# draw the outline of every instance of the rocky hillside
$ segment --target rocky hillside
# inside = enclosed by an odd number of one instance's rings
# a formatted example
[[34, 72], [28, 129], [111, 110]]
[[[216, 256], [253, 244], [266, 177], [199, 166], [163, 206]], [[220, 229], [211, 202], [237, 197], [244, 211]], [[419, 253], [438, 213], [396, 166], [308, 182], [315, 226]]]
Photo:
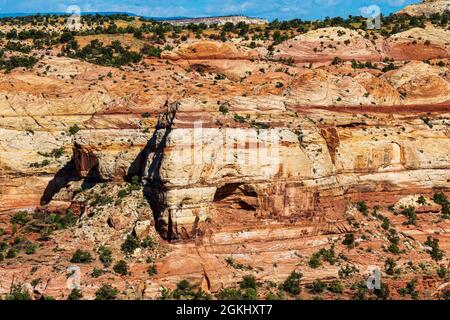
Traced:
[[[449, 297], [449, 276], [450, 116], [449, 29], [427, 19], [421, 27], [407, 20], [399, 31], [395, 21], [376, 31], [342, 25], [279, 24], [244, 28], [208, 28], [195, 33], [187, 29], [172, 29], [130, 18], [119, 17], [112, 21], [84, 21], [83, 28], [98, 27], [97, 34], [86, 33], [68, 34], [59, 29], [58, 35], [25, 34], [16, 20], [18, 34], [12, 33], [11, 22], [2, 21], [0, 98], [0, 295], [6, 298], [67, 298], [174, 299], [186, 298], [251, 299], [439, 299]], [[381, 269], [383, 288], [369, 291], [363, 284], [373, 266]], [[82, 279], [80, 290], [67, 289], [67, 279], [72, 278], [74, 266]], [[58, 30], [58, 21], [45, 21]]]
[[437, 13], [438, 14], [450, 10], [450, 1], [446, 0], [423, 0], [421, 3], [408, 6], [397, 13], [400, 14], [406, 14], [412, 16], [420, 16], [424, 15], [426, 16], [430, 16]]

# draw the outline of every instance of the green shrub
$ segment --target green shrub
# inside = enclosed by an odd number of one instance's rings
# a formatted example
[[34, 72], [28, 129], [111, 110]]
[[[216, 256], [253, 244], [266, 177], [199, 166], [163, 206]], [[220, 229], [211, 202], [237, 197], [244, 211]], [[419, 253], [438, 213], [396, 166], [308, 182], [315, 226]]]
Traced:
[[303, 275], [301, 273], [294, 271], [292, 271], [292, 272], [289, 276], [284, 282], [281, 287], [282, 289], [283, 290], [293, 296], [300, 294], [301, 290], [300, 285], [300, 281]]
[[450, 289], [445, 289], [447, 290], [444, 290], [440, 297], [440, 299], [450, 301]]
[[141, 50], [141, 53], [145, 55], [154, 57], [159, 58], [161, 54], [162, 50], [157, 47], [151, 45], [145, 44]]
[[158, 244], [157, 240], [153, 238], [148, 236], [141, 242], [141, 247], [149, 249], [155, 249], [158, 245]]
[[335, 280], [331, 282], [328, 287], [328, 290], [333, 293], [342, 294], [344, 289], [342, 284], [339, 280]]
[[227, 106], [228, 105], [222, 104], [219, 106], [219, 110], [223, 115], [224, 113], [224, 115], [229, 113], [229, 110]]
[[221, 290], [216, 296], [218, 300], [242, 300], [243, 298], [242, 293], [239, 289], [231, 288], [225, 288]]
[[397, 255], [401, 253], [401, 251], [398, 245], [393, 243], [391, 243], [388, 248], [388, 251], [392, 253]]
[[147, 270], [147, 273], [151, 276], [156, 275], [157, 273], [157, 269], [155, 265], [153, 263], [152, 266], [151, 264]]
[[93, 278], [97, 278], [104, 274], [104, 271], [101, 269], [94, 267], [93, 271], [92, 271], [91, 275]]
[[440, 266], [437, 270], [437, 274], [440, 278], [445, 279], [446, 279], [448, 274], [449, 274], [449, 272], [446, 267]]
[[109, 247], [103, 246], [101, 246], [98, 251], [99, 253], [99, 259], [105, 267], [109, 267], [112, 263], [113, 259], [112, 258], [112, 251]]
[[246, 288], [243, 293], [242, 296], [244, 300], [258, 300], [258, 294], [256, 289], [254, 288]]
[[417, 219], [417, 215], [415, 211], [414, 207], [408, 207], [402, 211], [402, 214], [406, 216], [408, 218], [407, 223], [408, 224], [412, 225], [416, 225]]
[[104, 206], [105, 206], [114, 202], [113, 198], [109, 196], [97, 194], [95, 194], [93, 201], [90, 202], [90, 205], [94, 207], [97, 206], [101, 207]]
[[17, 255], [17, 251], [15, 249], [11, 248], [7, 251], [5, 258], [6, 256], [6, 259], [11, 259], [16, 257]]
[[390, 290], [388, 286], [384, 283], [381, 283], [380, 285], [380, 289], [376, 289], [374, 290], [374, 294], [376, 295], [378, 299], [384, 300], [388, 300], [390, 297]]
[[12, 218], [10, 219], [11, 223], [16, 224], [22, 226], [26, 224], [30, 220], [28, 216], [28, 212], [26, 211], [20, 211], [15, 214], [14, 214]]
[[354, 274], [359, 272], [359, 270], [354, 266], [352, 266], [348, 264], [344, 267], [341, 267], [339, 271], [338, 272], [339, 277], [341, 278], [345, 278], [349, 277]]
[[444, 205], [442, 204], [448, 203], [448, 199], [444, 193], [440, 192], [439, 193], [435, 193], [433, 196], [433, 201], [437, 204]]
[[450, 218], [450, 203], [448, 199], [444, 193], [440, 192], [441, 193], [435, 193], [433, 196], [433, 201], [438, 204], [442, 206], [442, 214], [444, 219], [446, 219]]
[[266, 300], [285, 300], [285, 295], [283, 291], [279, 290], [279, 291], [275, 293], [271, 291], [269, 291], [266, 295]]
[[68, 131], [70, 135], [74, 135], [80, 131], [82, 129], [76, 124], [74, 124], [74, 125], [70, 127]]
[[252, 288], [256, 290], [257, 289], [257, 285], [255, 277], [250, 275], [245, 275], [247, 276], [244, 276], [240, 284], [240, 288], [243, 289]]
[[13, 285], [10, 291], [10, 294], [9, 294], [5, 296], [5, 300], [32, 300], [32, 298], [29, 293], [26, 292], [21, 289], [23, 288], [19, 285]]
[[354, 290], [356, 290], [355, 294], [353, 298], [356, 300], [366, 300], [367, 298], [368, 290], [367, 285], [364, 281], [360, 281], [362, 282], [357, 283], [352, 286]]
[[245, 123], [245, 118], [237, 114], [234, 114], [234, 120], [237, 122], [241, 123]]
[[431, 247], [431, 251], [429, 251], [429, 253], [433, 260], [438, 261], [442, 260], [444, 255], [444, 251], [439, 248], [439, 240], [431, 237], [432, 236], [428, 236], [427, 239], [428, 240], [424, 243], [426, 247], [427, 246]]
[[385, 230], [389, 230], [390, 226], [390, 220], [386, 217], [382, 217], [382, 221], [383, 221], [381, 225], [381, 227]]
[[121, 260], [117, 262], [113, 268], [114, 271], [119, 274], [123, 276], [128, 275], [129, 271], [129, 269], [127, 263], [123, 260]]
[[400, 288], [398, 291], [401, 296], [404, 296], [409, 294], [414, 299], [416, 299], [418, 297], [418, 293], [416, 290], [417, 283], [417, 279], [416, 278], [408, 282], [404, 288]]
[[49, 224], [51, 224], [51, 228], [54, 230], [60, 230], [68, 228], [73, 226], [77, 223], [78, 219], [76, 215], [75, 216], [70, 208], [64, 215], [54, 214], [50, 214], [47, 219], [44, 220]]
[[421, 205], [425, 205], [426, 204], [426, 200], [424, 196], [420, 196], [417, 201], [417, 203]]
[[75, 263], [89, 263], [93, 261], [93, 258], [90, 252], [79, 249], [78, 249], [73, 255], [70, 261], [70, 262]]
[[74, 288], [69, 295], [67, 299], [68, 300], [81, 300], [83, 297], [82, 293], [80, 289]]
[[311, 257], [309, 261], [309, 265], [310, 267], [315, 269], [321, 266], [320, 254], [318, 253], [314, 253]]
[[350, 249], [354, 247], [355, 245], [355, 237], [353, 233], [350, 233], [346, 234], [344, 239], [342, 243], [348, 247]]
[[37, 245], [35, 244], [30, 244], [26, 245], [25, 249], [25, 253], [28, 255], [34, 254], [35, 253], [37, 249]]
[[103, 284], [95, 293], [96, 298], [94, 299], [97, 300], [116, 300], [119, 293], [119, 291], [115, 288], [113, 287], [109, 284]]
[[389, 258], [385, 260], [385, 270], [386, 274], [390, 275], [394, 275], [396, 273], [395, 266], [396, 268], [396, 263], [393, 258]]
[[323, 248], [319, 250], [319, 255], [326, 261], [331, 265], [333, 265], [335, 264], [337, 260], [335, 255], [334, 246], [330, 246], [332, 247], [329, 249], [327, 249]]
[[121, 250], [126, 254], [132, 254], [136, 249], [140, 247], [140, 242], [137, 238], [137, 237], [131, 234], [129, 234], [123, 243], [121, 247]]
[[326, 286], [326, 284], [320, 280], [318, 279], [314, 281], [311, 287], [311, 292], [314, 293], [321, 293], [325, 290]]
[[363, 215], [367, 216], [368, 214], [368, 209], [369, 209], [365, 201], [360, 201], [358, 202], [357, 202], [356, 206], [357, 210], [363, 214]]
[[174, 299], [195, 300], [208, 300], [212, 297], [210, 295], [205, 293], [204, 291], [200, 289], [196, 289], [196, 286], [192, 285], [187, 280], [183, 280], [178, 283], [177, 282], [177, 287], [171, 294]]

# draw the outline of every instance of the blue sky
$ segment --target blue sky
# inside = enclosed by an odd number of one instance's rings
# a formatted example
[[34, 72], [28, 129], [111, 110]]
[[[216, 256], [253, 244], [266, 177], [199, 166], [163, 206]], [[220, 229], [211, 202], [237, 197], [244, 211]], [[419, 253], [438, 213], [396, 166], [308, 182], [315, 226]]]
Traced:
[[85, 12], [101, 12], [112, 11], [129, 12], [145, 16], [160, 17], [183, 16], [193, 17], [198, 16], [208, 16], [238, 14], [243, 14], [271, 19], [290, 19], [294, 18], [309, 19], [323, 18], [327, 16], [348, 16], [349, 14], [358, 15], [362, 7], [376, 5], [380, 7], [383, 14], [394, 12], [407, 5], [421, 1], [418, 0], [217, 0], [213, 1], [209, 0], [0, 0], [0, 14], [25, 12], [26, 13], [65, 12], [70, 5], [77, 5]]

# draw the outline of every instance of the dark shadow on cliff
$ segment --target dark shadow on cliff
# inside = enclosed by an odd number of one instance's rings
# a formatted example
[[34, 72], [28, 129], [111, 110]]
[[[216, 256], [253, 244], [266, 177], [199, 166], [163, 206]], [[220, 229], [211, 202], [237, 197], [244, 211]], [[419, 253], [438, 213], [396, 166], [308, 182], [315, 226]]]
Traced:
[[[166, 146], [168, 137], [172, 129], [177, 109], [177, 104], [169, 105], [167, 112], [160, 116], [158, 123], [152, 136], [143, 150], [139, 154], [131, 166], [127, 174], [139, 172], [144, 186], [143, 191], [143, 195], [150, 207], [152, 211], [155, 223], [155, 227], [162, 237], [170, 241], [172, 239], [171, 224], [171, 220], [169, 216], [169, 225], [165, 227], [160, 218], [162, 213], [165, 209], [165, 188], [161, 180], [160, 173], [160, 169], [164, 155], [164, 150]], [[157, 134], [164, 129], [162, 135]]]
[[63, 188], [67, 186], [69, 182], [73, 181], [77, 181], [82, 178], [77, 175], [76, 171], [74, 159], [73, 158], [68, 162], [60, 169], [56, 173], [52, 179], [47, 185], [40, 200], [41, 205], [47, 204], [52, 200], [53, 196], [57, 193]]
[[55, 195], [62, 189], [68, 186], [69, 182], [83, 180], [81, 187], [84, 191], [91, 188], [96, 185], [95, 184], [99, 182], [98, 174], [98, 170], [97, 166], [91, 168], [87, 175], [83, 178], [78, 172], [73, 158], [68, 162], [59, 170], [56, 173], [52, 179], [47, 185], [40, 200], [40, 205], [45, 205], [49, 203]]

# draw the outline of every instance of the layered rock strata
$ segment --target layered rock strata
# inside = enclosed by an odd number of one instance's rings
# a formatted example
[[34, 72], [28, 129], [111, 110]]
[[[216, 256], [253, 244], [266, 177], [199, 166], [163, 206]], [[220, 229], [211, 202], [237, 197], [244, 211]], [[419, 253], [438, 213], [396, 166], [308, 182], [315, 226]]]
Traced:
[[233, 128], [219, 125], [222, 115], [215, 116], [198, 108], [198, 102], [190, 100], [175, 104], [159, 125], [149, 149], [144, 175], [147, 185], [146, 194], [152, 198], [154, 213], [159, 223], [160, 230], [165, 237], [171, 239], [195, 237], [203, 232], [201, 225], [209, 219], [215, 220], [216, 206], [226, 206], [251, 211], [259, 218], [300, 219], [307, 221], [326, 221], [342, 214], [350, 199], [359, 197], [372, 198], [378, 204], [386, 205], [393, 200], [388, 194], [403, 194], [419, 190], [448, 189], [450, 177], [448, 152], [450, 148], [448, 125], [449, 105], [416, 107], [401, 109], [392, 109], [384, 107], [363, 107], [354, 109], [308, 108], [290, 106], [265, 114], [258, 110], [258, 100], [254, 101], [255, 111], [246, 110], [239, 126]]

